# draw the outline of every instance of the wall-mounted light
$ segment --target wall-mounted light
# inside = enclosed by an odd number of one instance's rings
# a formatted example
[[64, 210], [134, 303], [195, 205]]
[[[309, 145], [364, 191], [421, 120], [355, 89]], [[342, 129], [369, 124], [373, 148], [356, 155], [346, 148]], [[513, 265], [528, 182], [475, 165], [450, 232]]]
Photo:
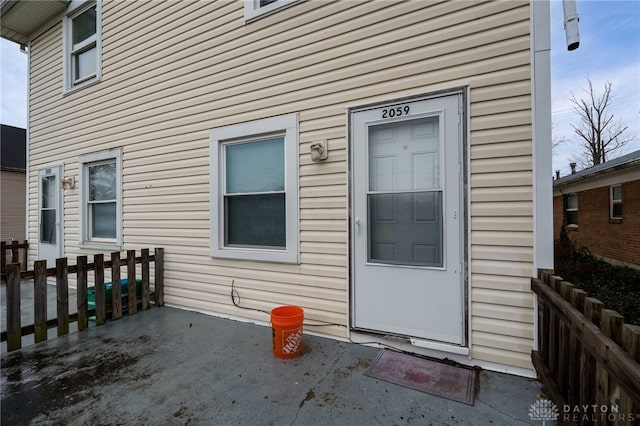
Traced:
[[70, 189], [75, 189], [76, 187], [76, 181], [75, 177], [71, 177], [66, 179], [62, 179], [60, 185], [63, 190]]
[[318, 162], [327, 159], [328, 155], [328, 145], [326, 140], [314, 141], [310, 146], [311, 158], [312, 162]]

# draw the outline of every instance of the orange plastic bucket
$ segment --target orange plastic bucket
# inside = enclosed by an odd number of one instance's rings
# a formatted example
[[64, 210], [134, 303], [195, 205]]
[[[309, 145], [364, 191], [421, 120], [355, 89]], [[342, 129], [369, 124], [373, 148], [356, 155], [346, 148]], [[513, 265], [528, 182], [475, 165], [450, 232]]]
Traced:
[[295, 306], [283, 306], [272, 309], [271, 313], [271, 318], [273, 342], [273, 353], [276, 358], [286, 359], [295, 358], [301, 354], [303, 341], [303, 328], [304, 312], [302, 308]]

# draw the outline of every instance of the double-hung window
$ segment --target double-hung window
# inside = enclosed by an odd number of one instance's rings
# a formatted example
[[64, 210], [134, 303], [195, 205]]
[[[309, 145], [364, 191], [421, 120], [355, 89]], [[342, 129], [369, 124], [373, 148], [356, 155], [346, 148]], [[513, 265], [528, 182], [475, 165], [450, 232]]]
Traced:
[[244, 0], [244, 13], [245, 21], [249, 21], [264, 15], [272, 13], [282, 8], [290, 5], [300, 0]]
[[569, 194], [565, 196], [565, 217], [566, 225], [574, 226], [578, 226], [578, 195], [574, 193], [575, 194]]
[[71, 2], [70, 11], [64, 19], [64, 87], [66, 92], [99, 80], [101, 76], [101, 2], [90, 2], [77, 6], [77, 2]]
[[622, 219], [622, 185], [615, 185], [610, 187], [610, 219]]
[[80, 246], [88, 248], [111, 248], [120, 249], [122, 242], [121, 219], [121, 151], [117, 149], [94, 154], [86, 155], [80, 158]]
[[211, 255], [215, 257], [296, 263], [298, 259], [298, 163], [297, 159], [298, 131], [297, 113], [257, 121], [212, 129], [211, 137]]

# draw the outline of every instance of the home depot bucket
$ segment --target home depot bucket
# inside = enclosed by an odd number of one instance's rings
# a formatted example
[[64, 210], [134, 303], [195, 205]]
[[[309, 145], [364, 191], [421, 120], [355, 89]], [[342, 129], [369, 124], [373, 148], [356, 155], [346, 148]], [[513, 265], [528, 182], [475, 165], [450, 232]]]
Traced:
[[271, 318], [273, 342], [273, 353], [276, 358], [287, 359], [296, 357], [301, 354], [303, 342], [303, 328], [304, 312], [302, 308], [295, 306], [283, 306], [272, 309], [271, 313]]

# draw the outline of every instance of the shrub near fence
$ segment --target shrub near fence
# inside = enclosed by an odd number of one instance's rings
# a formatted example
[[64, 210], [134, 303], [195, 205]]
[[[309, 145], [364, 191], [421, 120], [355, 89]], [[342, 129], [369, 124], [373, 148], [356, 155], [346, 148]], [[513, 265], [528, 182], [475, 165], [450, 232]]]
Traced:
[[[69, 266], [66, 258], [56, 259], [56, 268], [47, 268], [46, 261], [41, 260], [34, 263], [34, 270], [22, 272], [18, 263], [6, 264], [6, 278], [7, 332], [2, 332], [1, 341], [7, 341], [7, 351], [21, 348], [21, 337], [33, 333], [36, 344], [47, 339], [47, 330], [57, 326], [57, 335], [61, 336], [69, 333], [69, 323], [77, 321], [79, 332], [88, 327], [88, 318], [93, 315], [97, 326], [103, 325], [108, 316], [112, 319], [122, 318], [123, 307], [128, 309], [128, 315], [134, 315], [140, 302], [142, 310], [149, 309], [151, 300], [150, 283], [150, 261], [155, 263], [154, 297], [156, 306], [164, 305], [163, 289], [164, 285], [164, 253], [162, 248], [156, 248], [153, 256], [149, 254], [149, 249], [142, 249], [140, 257], [136, 257], [135, 250], [128, 250], [126, 259], [121, 260], [119, 252], [111, 253], [111, 261], [104, 261], [104, 254], [93, 255], [93, 263], [87, 263], [87, 256], [78, 256], [76, 265]], [[21, 280], [33, 279], [34, 289], [34, 325], [21, 326], [20, 297]], [[47, 320], [47, 278], [56, 276], [57, 319]], [[68, 282], [68, 274], [77, 274], [77, 313], [69, 316], [68, 299], [69, 289]], [[88, 310], [88, 293], [87, 284], [89, 271], [94, 271], [95, 293], [95, 309]], [[128, 296], [123, 305], [121, 294], [121, 286], [120, 269], [126, 266], [127, 272], [128, 288]], [[107, 303], [105, 293], [105, 268], [111, 268], [112, 288], [111, 303]], [[141, 264], [141, 294], [139, 298], [136, 289], [136, 264]]]
[[547, 271], [540, 271], [540, 279], [532, 278], [531, 288], [538, 296], [538, 351], [532, 351], [532, 360], [544, 387], [558, 408], [560, 415], [558, 421], [563, 424], [638, 424], [640, 418], [640, 326], [624, 324], [623, 316], [614, 311], [605, 309], [599, 300], [587, 297], [587, 293]]

